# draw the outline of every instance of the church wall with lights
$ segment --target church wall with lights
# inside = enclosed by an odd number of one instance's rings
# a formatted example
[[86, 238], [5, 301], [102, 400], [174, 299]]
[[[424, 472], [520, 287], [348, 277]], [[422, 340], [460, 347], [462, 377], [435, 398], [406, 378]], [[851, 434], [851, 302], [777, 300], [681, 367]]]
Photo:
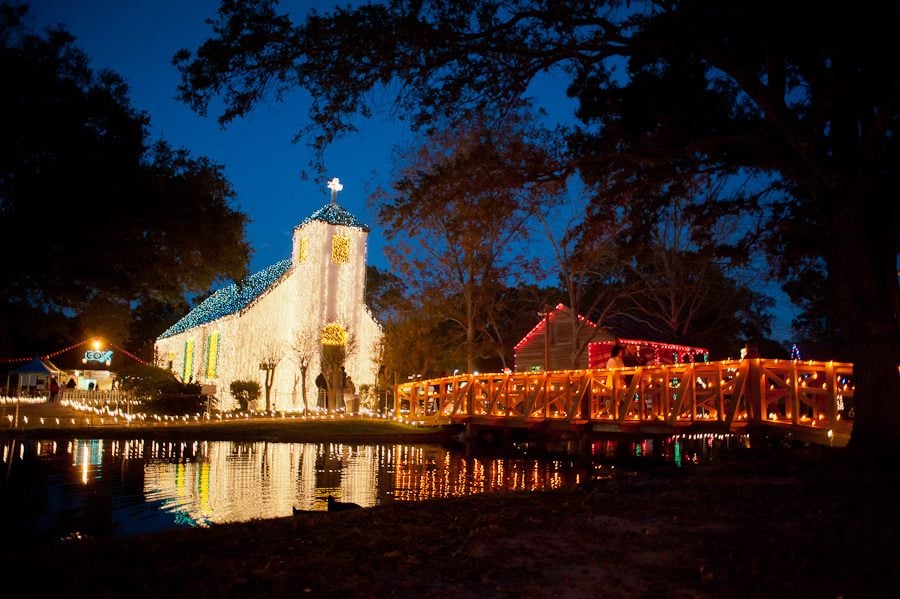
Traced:
[[[237, 380], [257, 380], [263, 390], [265, 374], [260, 368], [260, 362], [270, 354], [281, 355], [275, 373], [272, 391], [273, 409], [285, 411], [303, 410], [302, 379], [292, 346], [298, 335], [320, 339], [326, 325], [338, 324], [354, 337], [356, 349], [348, 358], [345, 365], [357, 388], [362, 384], [374, 384], [377, 372], [374, 351], [382, 330], [364, 302], [368, 227], [338, 205], [334, 193], [331, 201], [300, 223], [294, 230], [291, 257], [250, 276], [239, 285], [233, 284], [217, 291], [158, 337], [155, 346], [155, 360], [158, 366], [170, 369], [182, 380], [215, 386], [220, 409], [228, 410], [237, 406], [229, 391], [231, 382]], [[314, 350], [306, 381], [307, 397], [311, 408], [316, 405], [317, 390], [314, 381], [321, 369], [319, 352]], [[263, 394], [259, 404], [264, 410]]]

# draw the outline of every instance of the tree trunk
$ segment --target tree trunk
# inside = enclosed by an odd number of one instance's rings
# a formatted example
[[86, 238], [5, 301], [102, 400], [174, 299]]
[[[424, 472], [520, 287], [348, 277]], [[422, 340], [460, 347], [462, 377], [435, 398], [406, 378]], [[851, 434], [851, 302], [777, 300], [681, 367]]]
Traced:
[[308, 400], [306, 378], [307, 368], [301, 368], [301, 388], [302, 398], [304, 410], [304, 415], [309, 413]]
[[266, 369], [265, 372], [265, 385], [266, 407], [266, 413], [270, 412], [271, 408], [270, 400], [271, 390], [273, 383], [274, 375], [273, 377], [274, 370]]
[[328, 413], [335, 413], [339, 404], [339, 399], [343, 393], [341, 377], [341, 372], [338, 370], [332, 373], [331, 382], [328, 389]]
[[840, 323], [850, 341], [850, 354], [854, 367], [855, 398], [855, 418], [850, 447], [872, 457], [885, 457], [894, 454], [900, 444], [900, 334], [897, 311], [898, 288], [892, 225], [874, 209], [875, 202], [856, 200], [831, 231], [834, 251], [828, 266]]

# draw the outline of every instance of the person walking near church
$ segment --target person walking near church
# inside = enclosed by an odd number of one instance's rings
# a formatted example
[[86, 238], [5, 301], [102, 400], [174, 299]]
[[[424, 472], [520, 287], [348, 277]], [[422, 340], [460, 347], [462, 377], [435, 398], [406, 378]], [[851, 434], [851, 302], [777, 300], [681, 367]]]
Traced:
[[356, 389], [351, 377], [347, 376], [343, 391], [344, 393], [344, 398], [345, 414], [352, 414], [356, 413], [355, 398]]
[[328, 387], [326, 378], [321, 371], [315, 380], [315, 382], [318, 390], [316, 407], [319, 409], [327, 408], [327, 389]]

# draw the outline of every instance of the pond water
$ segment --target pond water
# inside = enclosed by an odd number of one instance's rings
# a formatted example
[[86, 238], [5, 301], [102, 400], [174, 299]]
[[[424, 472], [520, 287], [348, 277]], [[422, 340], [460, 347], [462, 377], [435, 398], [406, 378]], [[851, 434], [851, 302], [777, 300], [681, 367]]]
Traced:
[[614, 468], [650, 464], [681, 468], [743, 445], [741, 438], [729, 435], [698, 435], [654, 440], [594, 442], [592, 460], [580, 460], [564, 454], [536, 456], [526, 445], [511, 454], [474, 456], [460, 449], [427, 445], [388, 445], [329, 443], [226, 442], [77, 439], [40, 441], [5, 439], [1, 443], [3, 475], [0, 484], [0, 511], [3, 515], [4, 538], [13, 541], [47, 541], [93, 537], [122, 537], [182, 527], [202, 527], [223, 523], [292, 515], [292, 509], [325, 510], [328, 496], [367, 507], [399, 501], [416, 501], [499, 491], [531, 491], [575, 487]]

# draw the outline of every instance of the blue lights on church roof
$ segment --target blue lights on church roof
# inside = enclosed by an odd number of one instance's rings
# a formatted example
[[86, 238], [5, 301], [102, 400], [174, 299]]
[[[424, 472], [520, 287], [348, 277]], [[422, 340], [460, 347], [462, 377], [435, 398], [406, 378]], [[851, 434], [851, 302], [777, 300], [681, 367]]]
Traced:
[[242, 281], [240, 285], [234, 283], [218, 290], [160, 335], [159, 339], [166, 338], [237, 312], [248, 306], [281, 279], [291, 268], [291, 258], [279, 262], [251, 275]]
[[297, 227], [301, 227], [313, 221], [321, 221], [328, 224], [359, 228], [367, 232], [371, 229], [336, 203], [332, 202], [324, 206], [302, 221]]

